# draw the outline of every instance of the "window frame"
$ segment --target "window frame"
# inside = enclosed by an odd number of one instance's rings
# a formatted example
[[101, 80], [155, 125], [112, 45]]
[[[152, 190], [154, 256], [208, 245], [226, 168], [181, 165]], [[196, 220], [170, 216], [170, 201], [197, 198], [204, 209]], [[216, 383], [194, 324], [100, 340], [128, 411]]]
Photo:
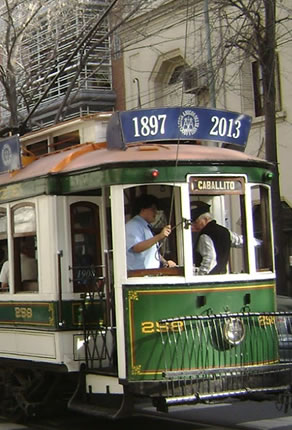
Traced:
[[[70, 225], [71, 247], [72, 269], [72, 275], [73, 293], [81, 293], [87, 291], [95, 291], [98, 287], [98, 280], [103, 278], [103, 274], [102, 255], [101, 251], [102, 247], [101, 234], [101, 225], [100, 206], [96, 203], [89, 200], [81, 200], [76, 200], [78, 201], [69, 202]], [[80, 280], [80, 284], [77, 284], [75, 277], [74, 267], [80, 267], [79, 272], [82, 266], [75, 265], [76, 259], [74, 251], [75, 244], [76, 242], [74, 238], [74, 234], [88, 234], [95, 237], [95, 251], [94, 255], [95, 263], [98, 263], [93, 265], [95, 267], [94, 274], [92, 273], [93, 278], [96, 283], [89, 286], [89, 284], [86, 285], [81, 283], [81, 278]], [[76, 207], [80, 207], [89, 208], [92, 210], [93, 218], [95, 226], [93, 226], [86, 228], [74, 228], [74, 224], [73, 211]], [[84, 270], [89, 270], [90, 265], [88, 266], [83, 266], [89, 268]]]
[[[184, 276], [185, 266], [185, 258], [183, 254], [183, 249], [182, 245], [184, 241], [182, 237], [183, 233], [182, 223], [177, 223], [172, 225], [172, 226], [176, 234], [175, 239], [176, 248], [175, 253], [180, 263], [178, 267], [162, 267], [155, 269], [148, 269], [126, 270], [128, 281], [132, 278], [144, 280], [145, 276], [155, 278], [163, 277]], [[174, 210], [172, 214], [172, 220], [177, 220], [180, 213], [181, 216], [182, 206], [181, 189], [183, 184], [158, 184], [153, 184], [144, 185], [150, 189], [145, 192], [148, 194], [155, 194], [151, 191], [151, 187], [167, 187], [173, 190], [174, 196], [178, 204], [174, 204]], [[127, 190], [139, 190], [142, 194], [140, 185], [131, 185], [122, 187], [123, 193], [124, 215], [125, 224], [132, 217], [130, 216], [127, 220], [126, 216], [127, 214], [125, 209], [126, 203], [125, 195]], [[134, 194], [130, 192], [130, 200], [135, 198]], [[126, 236], [125, 238], [125, 257], [126, 255]], [[126, 265], [127, 267], [127, 261], [125, 261]]]
[[[254, 113], [255, 117], [259, 117], [264, 115], [264, 102], [263, 79], [263, 74], [262, 67], [259, 61], [257, 60], [251, 63], [252, 75], [253, 90], [254, 108]], [[276, 112], [280, 112], [282, 108], [281, 93], [280, 72], [279, 57], [278, 53], [275, 53], [275, 70], [274, 74], [275, 80], [275, 104]]]
[[[38, 246], [37, 223], [37, 217], [36, 204], [32, 202], [25, 201], [14, 205], [10, 208], [11, 226], [11, 236], [13, 252], [12, 261], [13, 272], [14, 286], [14, 293], [39, 293], [38, 270]], [[21, 279], [21, 261], [20, 257], [21, 251], [21, 242], [24, 238], [33, 238], [34, 246], [34, 257], [31, 259], [36, 260], [34, 264], [36, 272], [36, 279]], [[34, 230], [30, 230], [23, 232], [16, 232], [15, 213], [18, 210], [25, 207], [29, 207], [33, 209], [34, 213]], [[11, 269], [11, 263], [10, 266]]]

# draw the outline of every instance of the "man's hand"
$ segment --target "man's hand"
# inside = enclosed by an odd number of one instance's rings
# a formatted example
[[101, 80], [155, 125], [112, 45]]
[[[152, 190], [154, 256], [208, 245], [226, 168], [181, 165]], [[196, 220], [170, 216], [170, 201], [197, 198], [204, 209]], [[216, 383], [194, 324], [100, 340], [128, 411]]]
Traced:
[[168, 260], [167, 263], [168, 263], [168, 267], [176, 267], [177, 265], [174, 261], [170, 260]]
[[159, 234], [160, 238], [160, 240], [161, 240], [169, 236], [171, 232], [171, 227], [170, 225], [166, 225], [161, 231]]

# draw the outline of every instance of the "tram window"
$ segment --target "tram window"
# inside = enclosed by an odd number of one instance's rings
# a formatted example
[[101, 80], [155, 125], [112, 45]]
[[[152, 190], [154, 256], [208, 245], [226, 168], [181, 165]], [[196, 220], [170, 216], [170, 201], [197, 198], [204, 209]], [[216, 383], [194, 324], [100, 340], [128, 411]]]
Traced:
[[15, 292], [38, 292], [37, 254], [36, 218], [34, 204], [26, 204], [28, 203], [15, 206], [12, 211], [13, 229], [14, 257], [14, 272]]
[[217, 195], [209, 196], [211, 195], [190, 196], [191, 208], [191, 219], [195, 218], [199, 213], [200, 216], [192, 225], [193, 259], [194, 274], [198, 275], [236, 273], [248, 273], [248, 266], [245, 225], [244, 198], [243, 194], [239, 194]]
[[70, 206], [71, 222], [71, 226], [73, 273], [73, 288], [74, 292], [78, 292], [93, 291], [98, 289], [102, 277], [100, 232], [99, 213], [99, 207], [93, 203], [83, 201], [74, 203]]
[[[182, 223], [176, 221], [177, 219], [181, 220], [180, 195], [180, 189], [176, 187], [161, 185], [152, 185], [144, 188], [140, 187], [133, 187], [124, 191], [126, 230], [126, 248], [128, 276], [171, 275], [182, 275], [181, 267], [183, 262], [182, 239]], [[161, 240], [149, 245], [146, 241], [161, 233], [165, 225], [171, 225], [171, 233]], [[142, 248], [133, 249], [133, 247], [141, 244]]]
[[39, 156], [48, 153], [48, 142], [47, 140], [43, 140], [26, 146], [26, 148], [28, 151], [36, 156]]
[[[8, 256], [7, 235], [7, 216], [6, 209], [4, 209], [0, 208], [0, 279], [1, 285], [0, 292], [6, 292], [8, 288], [8, 285], [6, 285], [5, 278], [5, 266], [7, 265], [6, 261], [8, 260]], [[4, 264], [5, 263], [5, 265], [2, 273], [2, 268]], [[2, 279], [2, 275], [3, 277], [3, 282]]]
[[50, 151], [55, 151], [64, 149], [68, 147], [74, 146], [80, 143], [80, 139], [78, 130], [74, 130], [76, 131], [71, 132], [61, 135], [56, 136], [53, 138], [53, 142], [54, 143], [50, 144], [49, 143]]
[[268, 271], [273, 270], [272, 243], [272, 237], [270, 219], [270, 209], [268, 188], [260, 185], [252, 186], [252, 200], [253, 220], [255, 243], [256, 269], [258, 271]]

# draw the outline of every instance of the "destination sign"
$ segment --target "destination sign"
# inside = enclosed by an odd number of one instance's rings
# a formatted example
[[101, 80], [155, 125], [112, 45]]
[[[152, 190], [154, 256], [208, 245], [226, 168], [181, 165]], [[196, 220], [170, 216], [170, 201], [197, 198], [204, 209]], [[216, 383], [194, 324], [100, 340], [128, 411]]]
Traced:
[[141, 142], [166, 141], [172, 141], [176, 143], [181, 140], [188, 141], [200, 140], [221, 142], [238, 145], [245, 147], [248, 137], [251, 125], [251, 117], [243, 114], [223, 110], [203, 108], [177, 107], [172, 108], [150, 109], [116, 112], [112, 117], [108, 125], [107, 134], [108, 145], [110, 149], [119, 148], [125, 148], [127, 143]]
[[192, 177], [190, 180], [190, 192], [193, 194], [244, 194], [244, 182], [242, 178], [228, 178], [222, 177], [218, 178], [210, 177]]

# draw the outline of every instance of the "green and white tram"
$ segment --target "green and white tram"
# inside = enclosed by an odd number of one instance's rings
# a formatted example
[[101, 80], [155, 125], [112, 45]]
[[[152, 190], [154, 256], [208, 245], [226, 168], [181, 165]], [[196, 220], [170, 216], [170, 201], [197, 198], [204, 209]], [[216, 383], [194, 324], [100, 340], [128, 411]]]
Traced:
[[[3, 284], [0, 295], [0, 359], [2, 406], [3, 412], [35, 414], [56, 397], [54, 389], [60, 385], [70, 387], [69, 408], [87, 413], [119, 417], [134, 412], [137, 406], [149, 402], [160, 411], [167, 411], [170, 406], [235, 398], [247, 398], [261, 394], [273, 395], [290, 390], [291, 366], [280, 361], [277, 316], [275, 305], [275, 279], [270, 196], [273, 165], [227, 146], [244, 149], [250, 128], [250, 118], [233, 112], [196, 108], [167, 108], [104, 114], [73, 120], [30, 133], [20, 139], [22, 166], [0, 174], [0, 244], [8, 271], [8, 285]], [[127, 270], [125, 224], [130, 219], [135, 198], [147, 193], [159, 198], [159, 209], [152, 227], [158, 231], [166, 224], [172, 225], [172, 232], [159, 246], [164, 258], [177, 262], [174, 267]], [[211, 213], [217, 222], [243, 237], [242, 247], [231, 249], [226, 273], [199, 275], [194, 262], [194, 236], [191, 230], [191, 209], [197, 201], [209, 204]], [[29, 248], [29, 258], [35, 261], [34, 275], [23, 275], [23, 247]], [[7, 142], [0, 147], [2, 162], [7, 167], [14, 154]]]

